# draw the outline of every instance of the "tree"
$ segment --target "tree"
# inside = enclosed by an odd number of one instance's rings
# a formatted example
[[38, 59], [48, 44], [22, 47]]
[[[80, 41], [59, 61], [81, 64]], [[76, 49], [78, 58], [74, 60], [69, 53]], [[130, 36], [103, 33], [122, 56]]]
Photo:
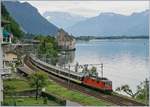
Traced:
[[93, 66], [91, 69], [91, 75], [96, 76], [96, 79], [98, 77], [97, 68]]
[[1, 8], [2, 20], [7, 20], [11, 23], [7, 25], [3, 28], [5, 29], [9, 32], [11, 32], [14, 36], [13, 40], [15, 40], [15, 39], [23, 37], [24, 33], [21, 29], [18, 23], [12, 18], [7, 10], [3, 4], [2, 2], [1, 4]]
[[135, 93], [133, 93], [129, 86], [130, 85], [125, 84], [127, 85], [122, 85], [122, 86], [117, 88], [116, 91], [120, 91], [121, 92], [122, 91], [129, 95], [133, 98], [135, 98], [135, 97], [139, 92], [138, 91]]
[[120, 91], [122, 91], [129, 95], [133, 98], [140, 100], [148, 104], [149, 98], [149, 82], [146, 78], [146, 80], [140, 83], [137, 87], [137, 90], [134, 94], [133, 92], [129, 86], [128, 85], [124, 85], [122, 86], [117, 88], [116, 91], [122, 92]]
[[[40, 57], [40, 58], [44, 56], [45, 59], [48, 59], [49, 63], [54, 64], [52, 65], [56, 65], [58, 58], [58, 48], [56, 40], [54, 37], [46, 36], [38, 35], [40, 36], [37, 36], [33, 39], [41, 41], [40, 42], [39, 46], [38, 44], [37, 52], [38, 50], [37, 54], [38, 52], [38, 57]], [[46, 60], [45, 60], [46, 62], [48, 61]]]
[[41, 89], [43, 88], [47, 85], [48, 81], [48, 75], [45, 73], [41, 71], [37, 71], [39, 72], [36, 72], [30, 75], [29, 78], [30, 80], [30, 84], [34, 89], [35, 87], [36, 93], [35, 97], [36, 95], [36, 101], [39, 95], [39, 91], [43, 90]]
[[149, 101], [149, 82], [146, 78], [146, 80], [140, 83], [141, 84], [137, 86], [137, 90], [140, 92], [136, 95], [136, 99], [139, 99], [147, 103], [148, 105]]
[[96, 74], [97, 72], [97, 68], [93, 66], [91, 69], [92, 74]]
[[[4, 98], [5, 100], [5, 95], [7, 95], [11, 96], [11, 97], [13, 101], [13, 105], [16, 106], [16, 102], [15, 98], [12, 97], [14, 97], [16, 92], [15, 91], [16, 88], [13, 86], [7, 85], [9, 84], [4, 84], [4, 92], [3, 90], [4, 94]], [[5, 106], [5, 101], [4, 104]]]

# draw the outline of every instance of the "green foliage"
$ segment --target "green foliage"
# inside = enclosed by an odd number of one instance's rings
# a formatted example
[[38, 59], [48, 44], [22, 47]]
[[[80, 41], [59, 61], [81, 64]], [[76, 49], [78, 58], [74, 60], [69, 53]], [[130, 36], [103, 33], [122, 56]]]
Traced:
[[32, 87], [37, 87], [42, 88], [47, 85], [48, 80], [47, 82], [48, 79], [48, 75], [45, 73], [41, 71], [38, 71], [34, 73], [29, 76], [30, 80], [30, 83]]
[[90, 71], [91, 71], [90, 74], [91, 75], [98, 77], [98, 75], [97, 68], [93, 66]]
[[4, 94], [7, 95], [13, 95], [15, 91], [15, 86], [11, 86], [7, 84], [4, 84]]
[[129, 95], [133, 98], [135, 97], [137, 93], [133, 93], [129, 86], [130, 85], [125, 84], [127, 85], [122, 85], [122, 86], [117, 88], [116, 91], [122, 91]]
[[48, 103], [48, 99], [49, 98], [45, 97], [43, 99], [43, 104], [47, 104]]
[[48, 83], [48, 75], [46, 73], [39, 71], [34, 73], [29, 76], [31, 88], [32, 87], [36, 89], [36, 100], [39, 94], [39, 91], [43, 90], [41, 89], [44, 88]]
[[93, 66], [91, 69], [92, 74], [96, 74], [97, 72], [97, 68]]
[[140, 83], [141, 84], [137, 86], [137, 91], [140, 92], [136, 95], [136, 99], [138, 99], [144, 102], [148, 103], [149, 99], [149, 81], [146, 79], [145, 81]]
[[[4, 86], [7, 86], [11, 88], [12, 87], [13, 88], [14, 86], [15, 90], [15, 91], [19, 91], [28, 90], [32, 89], [30, 86], [28, 81], [21, 79], [6, 79], [8, 80], [4, 80]], [[10, 89], [8, 88], [7, 88], [8, 90]]]
[[136, 99], [145, 103], [148, 103], [149, 99], [148, 100], [149, 96], [149, 83], [147, 79], [146, 80], [140, 83], [141, 84], [137, 86], [137, 90], [134, 94], [133, 92], [129, 86], [127, 85], [122, 85], [122, 86], [117, 88], [116, 91], [122, 92], [120, 91], [122, 91], [131, 96], [131, 97]]
[[37, 51], [38, 49], [38, 55], [39, 53], [42, 57], [42, 55], [46, 56], [46, 58], [50, 58], [51, 59], [51, 63], [55, 64], [56, 60], [57, 62], [58, 53], [58, 49], [56, 39], [54, 37], [46, 36], [38, 35], [40, 36], [36, 36], [35, 39], [35, 40], [39, 40], [40, 42], [40, 46], [39, 44]]
[[23, 31], [22, 33], [22, 29], [21, 31], [20, 27], [12, 17], [11, 17], [3, 4], [1, 4], [1, 10], [2, 20], [6, 20], [10, 22], [10, 24], [8, 24], [5, 26], [4, 27], [7, 31], [13, 33], [14, 37], [13, 41], [14, 40], [17, 40], [15, 39], [23, 37], [24, 33]]
[[93, 66], [91, 69], [92, 72], [96, 72], [97, 70], [97, 68]]
[[4, 100], [4, 101], [3, 105], [6, 106], [14, 106], [14, 101], [13, 101], [15, 98], [16, 102], [15, 100], [17, 106], [40, 106], [38, 107], [43, 106], [62, 106], [60, 104], [56, 103], [56, 102], [51, 100], [47, 100], [47, 103], [45, 104], [43, 104], [43, 98], [42, 97], [37, 99], [36, 101], [34, 97], [15, 97], [13, 100], [11, 97], [6, 97]]
[[9, 95], [13, 100], [13, 105], [16, 106], [16, 102], [14, 98], [12, 97], [14, 97], [16, 92], [15, 91], [15, 87], [13, 86], [7, 85], [9, 84], [4, 84], [4, 97], [5, 99], [5, 95]]
[[98, 77], [98, 74], [97, 69], [94, 65], [91, 69], [86, 66], [84, 66], [84, 69], [83, 67], [82, 72], [87, 73], [85, 74], [89, 74], [89, 76], [94, 76]]

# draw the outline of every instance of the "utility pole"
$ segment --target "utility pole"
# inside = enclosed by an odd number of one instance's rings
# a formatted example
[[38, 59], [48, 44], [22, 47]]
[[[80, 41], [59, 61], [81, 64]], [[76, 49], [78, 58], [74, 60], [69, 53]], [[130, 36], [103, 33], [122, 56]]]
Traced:
[[70, 65], [69, 63], [69, 68], [68, 79], [68, 88], [70, 88]]
[[65, 49], [64, 47], [65, 57], [64, 68], [66, 68], [66, 49], [67, 51], [66, 39], [65, 40]]
[[78, 72], [78, 68], [79, 64], [77, 61], [75, 67], [75, 72]]
[[101, 63], [101, 77], [103, 77], [103, 63]]
[[149, 104], [149, 82], [147, 78], [146, 77], [145, 83], [146, 81], [146, 103], [148, 107]]

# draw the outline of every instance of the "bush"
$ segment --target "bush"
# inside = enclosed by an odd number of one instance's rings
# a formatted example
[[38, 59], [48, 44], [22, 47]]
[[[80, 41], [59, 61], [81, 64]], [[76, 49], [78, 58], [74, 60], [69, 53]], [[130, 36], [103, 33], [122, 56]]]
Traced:
[[23, 99], [17, 99], [17, 102], [23, 102], [25, 100]]

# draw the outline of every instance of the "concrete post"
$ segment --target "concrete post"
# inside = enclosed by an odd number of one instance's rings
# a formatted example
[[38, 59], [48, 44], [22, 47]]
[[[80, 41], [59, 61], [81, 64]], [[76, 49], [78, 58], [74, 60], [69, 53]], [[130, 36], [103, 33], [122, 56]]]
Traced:
[[3, 101], [3, 84], [2, 75], [1, 75], [3, 72], [3, 54], [1, 44], [0, 45], [0, 70], [1, 68], [0, 73], [0, 107]]
[[9, 37], [9, 43], [12, 43], [11, 37]]
[[[70, 79], [68, 79], [68, 88], [70, 88]], [[70, 64], [69, 66], [69, 71], [68, 75], [69, 73], [68, 78], [70, 78]]]

